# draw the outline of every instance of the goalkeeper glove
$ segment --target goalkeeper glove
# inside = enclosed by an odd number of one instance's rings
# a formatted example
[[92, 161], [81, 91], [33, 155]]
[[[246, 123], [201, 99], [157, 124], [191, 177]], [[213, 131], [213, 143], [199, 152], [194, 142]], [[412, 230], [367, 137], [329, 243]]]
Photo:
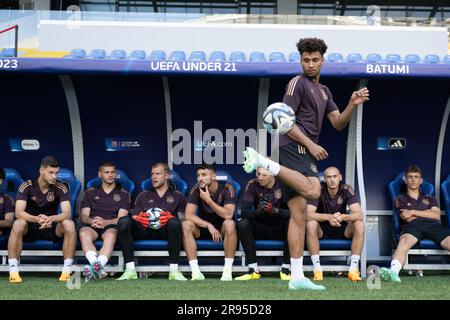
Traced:
[[137, 215], [134, 215], [132, 218], [136, 221], [138, 222], [146, 228], [148, 227], [149, 223], [149, 213], [145, 212], [142, 212]]
[[160, 213], [159, 220], [161, 227], [165, 226], [169, 220], [175, 218], [174, 214], [173, 216], [169, 211], [163, 211]]
[[272, 204], [267, 196], [265, 196], [260, 199], [258, 209], [259, 212], [263, 213], [263, 212], [271, 214], [273, 213], [275, 214], [279, 212], [279, 209], [273, 206], [273, 204]]

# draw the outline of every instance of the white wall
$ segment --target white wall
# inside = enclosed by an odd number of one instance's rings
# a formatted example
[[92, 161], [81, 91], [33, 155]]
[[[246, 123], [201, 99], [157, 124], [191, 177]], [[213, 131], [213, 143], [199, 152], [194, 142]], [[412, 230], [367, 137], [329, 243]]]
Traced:
[[316, 37], [323, 38], [329, 46], [328, 52], [339, 52], [345, 54], [356, 52], [365, 55], [369, 53], [379, 53], [383, 55], [390, 53], [397, 53], [403, 56], [410, 53], [415, 53], [423, 56], [427, 54], [437, 54], [442, 56], [448, 53], [446, 28], [357, 26], [309, 25], [217, 24], [137, 22], [72, 21], [59, 21], [41, 20], [38, 33], [39, 37], [39, 49], [44, 50], [70, 50], [74, 48], [82, 48], [89, 50], [96, 48], [102, 48], [108, 51], [115, 49], [122, 49], [129, 51], [136, 49], [151, 50], [164, 50], [168, 52], [175, 50], [183, 50], [189, 53], [194, 50], [202, 50], [208, 52], [220, 50], [228, 54], [232, 51], [239, 50], [249, 53], [253, 51], [262, 51], [267, 54], [274, 51], [281, 51], [287, 54], [296, 51], [295, 43], [302, 37]]

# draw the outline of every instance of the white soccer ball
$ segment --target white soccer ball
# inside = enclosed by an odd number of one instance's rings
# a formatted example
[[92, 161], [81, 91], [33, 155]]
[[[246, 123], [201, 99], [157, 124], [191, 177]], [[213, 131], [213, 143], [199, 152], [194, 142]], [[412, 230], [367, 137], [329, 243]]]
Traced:
[[265, 127], [268, 131], [272, 133], [276, 132], [281, 135], [285, 134], [291, 130], [295, 124], [295, 114], [292, 108], [286, 104], [281, 102], [277, 102], [272, 104], [267, 107], [263, 114], [263, 122]]
[[165, 211], [159, 208], [152, 208], [148, 210], [145, 212], [149, 213], [149, 223], [148, 227], [153, 228], [151, 229], [157, 230], [161, 228], [160, 219], [159, 221], [160, 213]]

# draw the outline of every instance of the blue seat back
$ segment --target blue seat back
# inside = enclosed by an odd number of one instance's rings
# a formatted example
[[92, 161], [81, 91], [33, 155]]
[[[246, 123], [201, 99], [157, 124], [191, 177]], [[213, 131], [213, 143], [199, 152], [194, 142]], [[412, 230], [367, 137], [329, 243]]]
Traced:
[[386, 61], [389, 63], [397, 63], [401, 61], [401, 58], [399, 54], [388, 54], [386, 57]]
[[300, 62], [300, 53], [298, 52], [293, 52], [289, 54], [289, 62]]
[[70, 57], [73, 58], [86, 58], [87, 54], [85, 50], [83, 49], [73, 49], [70, 54]]
[[419, 63], [420, 61], [420, 56], [416, 54], [407, 54], [405, 57], [405, 62], [408, 63]]
[[95, 49], [91, 51], [90, 57], [93, 59], [105, 59], [106, 57], [106, 51], [102, 49]]
[[[401, 194], [401, 189], [405, 184], [404, 176], [406, 172], [401, 172], [396, 176], [394, 180], [390, 182], [388, 187], [393, 205], [393, 219], [395, 236], [398, 238], [400, 234], [401, 230], [400, 219], [398, 211], [395, 207], [395, 198]], [[420, 187], [421, 193], [427, 195], [433, 195], [435, 190], [434, 186], [430, 183], [424, 180]]]
[[15, 55], [15, 49], [13, 48], [6, 48], [2, 49], [2, 50], [0, 54], [0, 57], [14, 57]]
[[[130, 180], [125, 172], [119, 169], [116, 169], [116, 183], [119, 183], [125, 190], [129, 192], [130, 196], [132, 196], [134, 192], [135, 188], [135, 183], [131, 180]], [[101, 185], [101, 181], [100, 177], [97, 177], [87, 182], [87, 188], [99, 187]]]
[[159, 50], [155, 50], [150, 53], [149, 59], [152, 60], [165, 60], [166, 58], [166, 53], [163, 51]]
[[203, 51], [194, 51], [190, 53], [189, 60], [194, 61], [205, 61], [206, 59], [206, 53]]
[[450, 64], [450, 55], [446, 55], [443, 60], [444, 63], [446, 64]]
[[230, 61], [235, 62], [241, 62], [246, 61], [246, 56], [244, 52], [240, 51], [235, 51], [230, 54]]
[[440, 61], [440, 59], [438, 55], [432, 54], [428, 54], [430, 55], [426, 55], [424, 61], [425, 63], [434, 64], [438, 64]]
[[220, 51], [213, 51], [215, 52], [211, 52], [209, 59], [211, 61], [226, 61], [226, 56], [224, 52]]
[[145, 60], [146, 58], [146, 54], [144, 50], [133, 50], [131, 53], [129, 58], [132, 59], [141, 60]]
[[9, 195], [15, 199], [16, 195], [17, 192], [20, 186], [24, 181], [20, 175], [17, 170], [10, 168], [4, 168], [5, 172], [5, 179], [3, 183], [0, 187], [0, 191]]
[[330, 53], [327, 57], [327, 61], [330, 62], [339, 62], [343, 60], [343, 58], [342, 54], [338, 53]]
[[113, 59], [126, 59], [127, 57], [126, 51], [118, 49], [120, 50], [113, 50], [111, 53], [110, 58]]
[[273, 52], [270, 54], [269, 61], [274, 62], [286, 62], [286, 60], [285, 55], [281, 52]]
[[[173, 170], [170, 170], [169, 173], [170, 176], [169, 181], [174, 183], [175, 185], [177, 190], [185, 195], [186, 195], [188, 191], [188, 187], [187, 183], [183, 180], [177, 172]], [[150, 178], [143, 181], [142, 181], [141, 185], [141, 189], [142, 191], [147, 190], [152, 186], [151, 180]]]
[[382, 60], [382, 56], [380, 54], [376, 53], [370, 53], [369, 55], [368, 53], [366, 60], [368, 61], [366, 62], [375, 63], [380, 62]]
[[358, 53], [352, 53], [348, 54], [347, 58], [347, 62], [359, 62], [363, 60], [362, 55]]
[[260, 51], [255, 51], [257, 52], [251, 52], [250, 57], [250, 61], [255, 62], [265, 62], [266, 60], [265, 54], [264, 53]]
[[441, 191], [443, 196], [444, 202], [443, 206], [444, 208], [447, 220], [448, 227], [450, 228], [450, 174], [445, 181], [441, 184]]
[[186, 53], [183, 51], [174, 51], [170, 53], [169, 60], [173, 60], [178, 61], [186, 60]]
[[75, 216], [75, 210], [77, 198], [81, 190], [81, 182], [75, 177], [74, 173], [70, 170], [65, 168], [61, 168], [58, 174], [58, 180], [65, 185], [69, 189], [70, 195], [71, 210], [71, 214], [72, 220]]

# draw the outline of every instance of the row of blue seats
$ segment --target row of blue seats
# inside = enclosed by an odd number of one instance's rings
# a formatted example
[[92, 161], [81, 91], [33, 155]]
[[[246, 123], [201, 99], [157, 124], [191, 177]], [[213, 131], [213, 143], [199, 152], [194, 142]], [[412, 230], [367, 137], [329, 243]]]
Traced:
[[[407, 54], [404, 59], [398, 54], [388, 54], [384, 59], [380, 54], [374, 53], [368, 54], [365, 60], [362, 55], [358, 53], [352, 53], [347, 55], [346, 60], [341, 53], [331, 53], [325, 56], [328, 62], [359, 62], [378, 63], [382, 62], [393, 63], [398, 63], [402, 62], [409, 63], [419, 63], [421, 62], [433, 64], [437, 64], [442, 61], [438, 55], [432, 54], [426, 55], [422, 61], [418, 54]], [[207, 54], [203, 51], [193, 51], [189, 56], [182, 50], [173, 51], [167, 56], [166, 52], [160, 50], [156, 50], [151, 52], [148, 58], [150, 60], [165, 60], [182, 61], [186, 60], [193, 61], [227, 61], [225, 52], [219, 51], [211, 52], [207, 60]], [[92, 50], [89, 57], [84, 49], [74, 49], [67, 58], [75, 58], [112, 59], [133, 59], [142, 60], [147, 59], [145, 51], [141, 50], [136, 50], [132, 51], [129, 58], [124, 50], [113, 50], [109, 56], [104, 49], [96, 49]], [[252, 62], [300, 62], [300, 54], [297, 52], [290, 53], [287, 59], [283, 52], [271, 52], [267, 61], [265, 53], [260, 51], [250, 53], [248, 60]], [[229, 61], [236, 62], [243, 62], [247, 61], [247, 57], [245, 53], [241, 51], [233, 51], [229, 57]], [[443, 63], [450, 64], [450, 55], [446, 55], [442, 60]]]
[[[207, 54], [203, 51], [193, 51], [189, 56], [183, 51], [173, 51], [167, 56], [166, 52], [159, 50], [152, 51], [147, 58], [146, 51], [140, 50], [133, 50], [128, 56], [125, 50], [112, 50], [109, 56], [104, 49], [95, 49], [91, 51], [89, 56], [85, 49], [73, 49], [70, 54], [65, 58], [82, 59], [86, 58], [97, 59], [114, 59], [121, 60], [125, 59], [138, 60], [145, 60], [147, 59], [156, 61], [161, 60], [184, 61], [184, 60], [195, 61], [227, 61], [225, 52], [219, 51], [211, 52], [207, 60]], [[450, 55], [444, 56], [442, 60], [438, 55], [434, 54], [426, 55], [423, 60], [416, 54], [408, 54], [403, 58], [398, 54], [389, 54], [384, 57], [377, 53], [368, 54], [365, 58], [359, 53], [349, 53], [345, 59], [341, 53], [330, 53], [326, 55], [327, 62], [344, 62], [355, 63], [359, 62], [376, 63], [386, 62], [387, 63], [421, 63], [437, 64], [441, 63], [450, 64]], [[299, 62], [300, 56], [298, 52], [290, 53], [287, 59], [283, 52], [271, 52], [267, 61], [265, 52], [258, 51], [250, 53], [248, 61], [246, 54], [241, 51], [233, 51], [229, 57], [229, 61], [236, 62], [242, 62], [246, 61], [257, 62]], [[4, 48], [0, 53], [0, 57], [14, 57], [14, 48]]]

